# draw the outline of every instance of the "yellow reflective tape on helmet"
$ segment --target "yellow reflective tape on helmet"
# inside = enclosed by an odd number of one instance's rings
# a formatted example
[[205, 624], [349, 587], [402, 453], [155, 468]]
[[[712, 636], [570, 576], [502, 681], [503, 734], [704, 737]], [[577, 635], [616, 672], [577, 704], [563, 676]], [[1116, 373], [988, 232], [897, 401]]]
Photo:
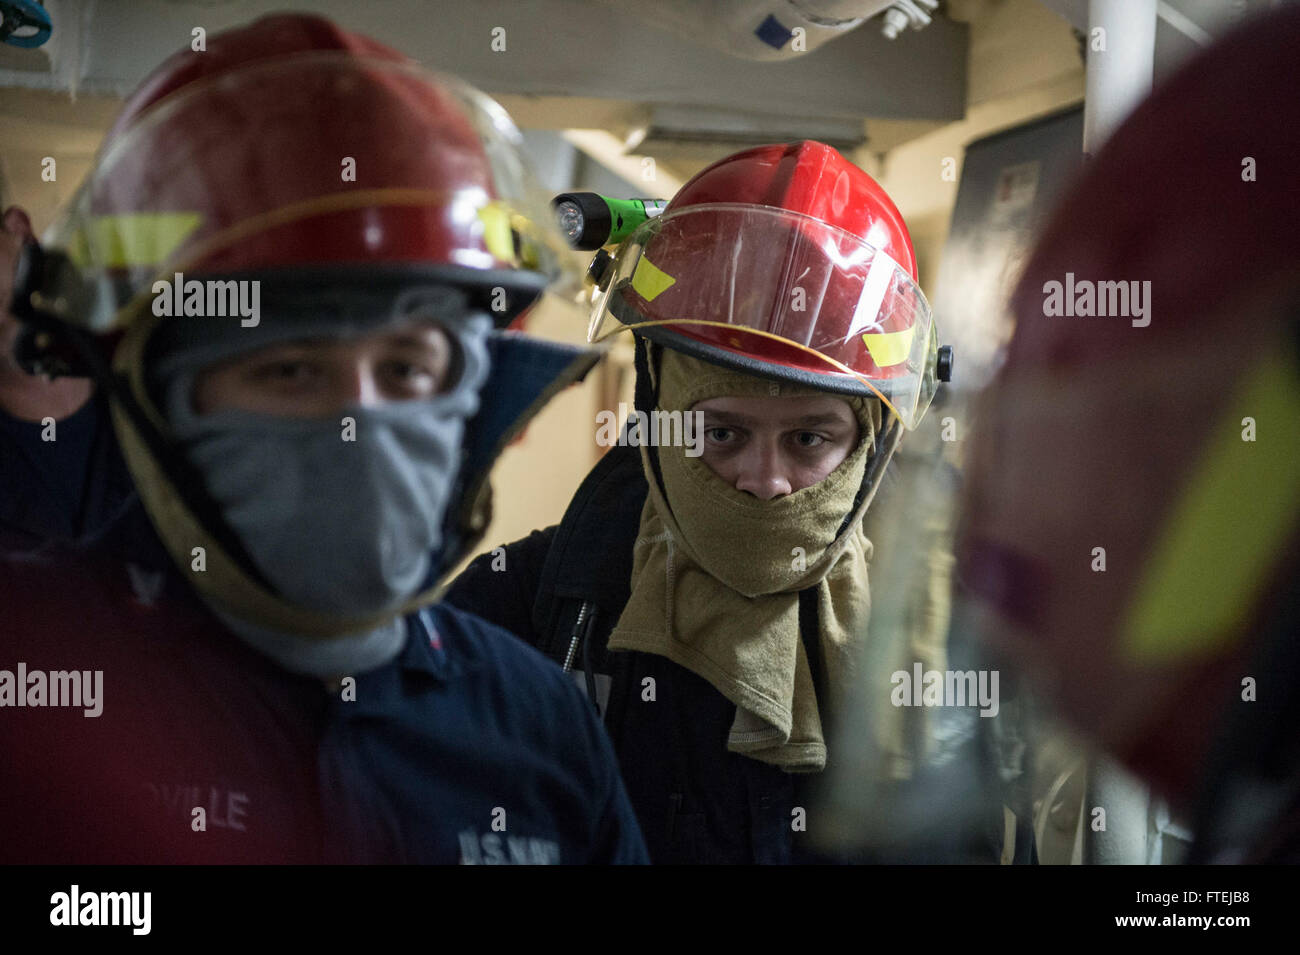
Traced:
[[676, 279], [660, 269], [651, 262], [643, 255], [638, 262], [631, 282], [632, 288], [647, 302], [652, 300], [675, 283]]
[[477, 216], [484, 227], [483, 236], [484, 245], [495, 258], [503, 262], [514, 263], [516, 259], [514, 240], [511, 224], [511, 210], [501, 201], [492, 201], [477, 209]]
[[910, 354], [915, 326], [911, 326], [906, 329], [894, 332], [864, 333], [862, 337], [874, 363], [879, 367], [886, 367], [904, 362]]
[[[1300, 520], [1300, 454], [1296, 454], [1295, 422], [1300, 419], [1300, 389], [1292, 364], [1278, 351], [1263, 360], [1247, 377], [1213, 432], [1207, 452], [1168, 517], [1166, 533], [1154, 549], [1124, 624], [1120, 646], [1125, 656], [1143, 663], [1179, 661], [1217, 651], [1241, 637], [1249, 616]], [[1243, 418], [1254, 419], [1265, 434], [1257, 441], [1244, 441], [1239, 430]]]
[[92, 217], [74, 234], [69, 244], [68, 253], [74, 264], [83, 267], [122, 268], [161, 265], [201, 225], [202, 217], [198, 212], [154, 212]]

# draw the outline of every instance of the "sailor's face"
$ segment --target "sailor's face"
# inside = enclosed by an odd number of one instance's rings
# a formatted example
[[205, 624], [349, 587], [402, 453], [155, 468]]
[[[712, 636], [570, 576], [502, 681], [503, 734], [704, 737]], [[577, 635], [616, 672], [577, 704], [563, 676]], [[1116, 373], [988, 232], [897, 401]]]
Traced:
[[194, 408], [199, 415], [225, 409], [236, 409], [274, 415], [309, 418], [329, 416], [346, 407], [372, 407], [391, 402], [423, 399], [435, 396], [451, 384], [454, 352], [451, 340], [444, 328], [425, 322], [415, 322], [362, 337], [346, 339], [305, 339], [267, 346], [202, 370], [194, 387]]
[[696, 403], [691, 410], [703, 412], [704, 430], [703, 463], [735, 488], [763, 500], [775, 499], [813, 485], [827, 477], [853, 451], [859, 440], [859, 425], [853, 410], [845, 400], [829, 396], [802, 397], [719, 397]]

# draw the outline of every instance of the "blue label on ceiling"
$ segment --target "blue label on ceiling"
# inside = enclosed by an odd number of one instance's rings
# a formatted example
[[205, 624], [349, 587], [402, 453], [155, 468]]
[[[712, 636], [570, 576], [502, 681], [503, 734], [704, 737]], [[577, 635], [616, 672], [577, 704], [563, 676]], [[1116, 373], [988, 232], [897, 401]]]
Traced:
[[774, 15], [769, 15], [755, 31], [756, 36], [763, 42], [777, 49], [782, 49], [794, 34], [778, 21]]

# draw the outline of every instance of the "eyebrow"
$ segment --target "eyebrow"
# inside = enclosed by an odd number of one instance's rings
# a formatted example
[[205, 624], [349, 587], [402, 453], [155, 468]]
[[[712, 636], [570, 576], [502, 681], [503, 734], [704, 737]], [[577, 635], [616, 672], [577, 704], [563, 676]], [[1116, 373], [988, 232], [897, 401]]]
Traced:
[[[314, 353], [320, 348], [331, 349], [345, 344], [341, 339], [328, 336], [313, 336], [271, 343], [245, 355], [237, 355], [222, 363], [234, 366], [252, 362], [289, 360]], [[387, 334], [383, 340], [384, 346], [408, 350], [433, 351], [443, 355], [449, 351], [449, 342], [440, 336], [428, 338], [413, 331], [398, 331]]]
[[[346, 340], [329, 336], [313, 336], [270, 343], [252, 352], [249, 356], [272, 355], [284, 352], [309, 351], [324, 347], [331, 348], [347, 344]], [[445, 349], [447, 340], [440, 336], [427, 337], [411, 331], [399, 331], [384, 335], [381, 340], [384, 345], [410, 348], [425, 349], [430, 348]]]
[[387, 344], [406, 347], [425, 349], [429, 348], [444, 349], [447, 345], [447, 340], [450, 336], [430, 336], [408, 331], [393, 333], [385, 338]]
[[[822, 412], [785, 419], [775, 422], [781, 427], [807, 428], [828, 425], [847, 425], [851, 423], [837, 414]], [[751, 428], [757, 424], [766, 423], [740, 412], [728, 412], [713, 410], [704, 410], [706, 421]]]

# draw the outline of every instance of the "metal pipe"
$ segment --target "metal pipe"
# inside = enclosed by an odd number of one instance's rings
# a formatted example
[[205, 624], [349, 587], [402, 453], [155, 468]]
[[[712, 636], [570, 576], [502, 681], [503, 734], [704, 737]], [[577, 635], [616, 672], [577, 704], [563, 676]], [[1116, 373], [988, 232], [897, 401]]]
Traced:
[[[1086, 865], [1109, 864], [1139, 865], [1148, 863], [1147, 849], [1151, 795], [1145, 786], [1107, 757], [1095, 756], [1089, 765], [1082, 825], [1083, 834], [1082, 861]], [[1104, 818], [1095, 814], [1096, 809], [1104, 809], [1105, 830], [1094, 829], [1094, 821]]]
[[[1089, 0], [1083, 154], [1091, 158], [1137, 104], [1149, 94], [1153, 82], [1157, 0]], [[1147, 820], [1151, 793], [1103, 758], [1096, 758], [1089, 767], [1084, 808], [1082, 861], [1086, 864], [1144, 864], [1147, 860]], [[1093, 831], [1090, 816], [1094, 808], [1106, 808], [1106, 830]]]
[[1090, 0], [1087, 45], [1086, 86], [1084, 120], [1084, 156], [1092, 156], [1129, 113], [1150, 91], [1152, 85], [1158, 0]]

